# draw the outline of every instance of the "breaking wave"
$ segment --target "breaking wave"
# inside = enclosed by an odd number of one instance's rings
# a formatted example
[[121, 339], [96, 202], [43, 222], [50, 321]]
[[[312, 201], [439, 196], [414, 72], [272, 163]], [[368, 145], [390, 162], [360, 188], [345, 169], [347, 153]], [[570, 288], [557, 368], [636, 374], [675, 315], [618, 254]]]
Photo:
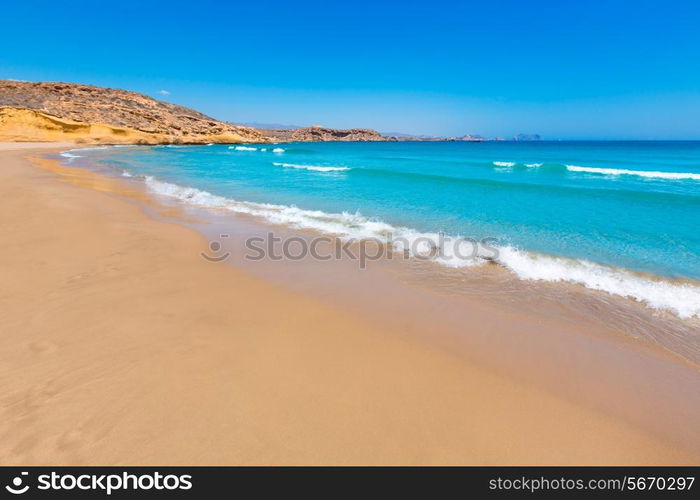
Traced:
[[376, 239], [413, 257], [420, 257], [448, 267], [465, 267], [494, 262], [506, 268], [523, 280], [576, 283], [591, 289], [635, 300], [653, 309], [669, 311], [682, 318], [700, 317], [700, 286], [690, 282], [681, 282], [645, 276], [624, 269], [607, 266], [584, 260], [552, 256], [524, 251], [510, 246], [492, 246], [457, 236], [449, 236], [439, 233], [428, 233], [405, 227], [399, 227], [355, 213], [328, 213], [323, 211], [302, 209], [294, 206], [240, 201], [216, 195], [202, 190], [166, 182], [147, 175], [144, 179], [149, 189], [158, 195], [167, 197], [200, 207], [220, 209], [262, 218], [268, 222], [298, 229], [307, 229], [336, 236], [342, 239]]
[[[249, 146], [242, 146], [230, 146], [227, 148], [231, 150], [242, 151], [256, 151], [267, 152], [269, 148], [260, 148]], [[273, 148], [271, 151], [275, 153], [281, 153], [285, 152], [285, 148]]]
[[81, 158], [84, 156], [74, 154], [68, 151], [63, 152], [59, 153], [60, 156], [68, 159], [69, 162], [77, 158]]
[[566, 170], [573, 172], [582, 172], [595, 174], [619, 176], [620, 175], [631, 175], [649, 178], [653, 178], [677, 180], [686, 180], [691, 179], [700, 181], [700, 173], [676, 172], [650, 171], [643, 171], [624, 169], [604, 168], [600, 168], [570, 165], [566, 165]]
[[516, 274], [520, 279], [555, 282], [568, 282], [582, 285], [590, 289], [606, 292], [610, 294], [633, 299], [651, 308], [670, 311], [682, 318], [700, 317], [700, 286], [685, 282], [649, 278], [623, 269], [606, 266], [585, 260], [551, 256], [528, 252], [507, 246], [499, 249], [498, 262]]
[[273, 165], [277, 166], [281, 166], [287, 168], [302, 169], [311, 171], [324, 172], [333, 172], [344, 171], [351, 170], [347, 167], [322, 166], [308, 165], [301, 165], [297, 164], [283, 163], [273, 162]]

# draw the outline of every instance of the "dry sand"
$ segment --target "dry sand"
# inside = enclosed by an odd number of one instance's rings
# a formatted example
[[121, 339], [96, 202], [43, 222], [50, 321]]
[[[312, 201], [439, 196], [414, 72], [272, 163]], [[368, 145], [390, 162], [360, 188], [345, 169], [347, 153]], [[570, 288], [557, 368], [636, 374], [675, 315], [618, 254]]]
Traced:
[[[71, 182], [61, 182], [52, 170], [38, 168], [25, 158], [39, 146], [27, 145], [30, 149], [0, 152], [0, 277], [0, 464], [573, 464], [699, 463], [697, 450], [683, 449], [599, 409], [572, 402], [519, 377], [508, 377], [476, 365], [432, 341], [353, 316], [341, 308], [287, 290], [230, 267], [211, 265], [198, 256], [207, 245], [195, 231], [147, 217], [139, 204], [108, 193], [114, 182], [87, 171], [72, 173]], [[515, 320], [508, 328], [523, 328]]]

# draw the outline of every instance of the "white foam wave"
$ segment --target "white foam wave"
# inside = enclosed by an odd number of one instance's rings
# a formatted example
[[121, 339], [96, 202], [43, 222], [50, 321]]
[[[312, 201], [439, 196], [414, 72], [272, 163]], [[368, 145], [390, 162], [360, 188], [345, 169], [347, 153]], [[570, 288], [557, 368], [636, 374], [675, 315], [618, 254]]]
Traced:
[[[269, 148], [260, 148], [248, 146], [229, 146], [228, 149], [240, 151], [256, 151], [267, 152]], [[278, 153], [282, 153], [286, 151], [282, 148], [275, 148], [271, 150], [273, 151], [271, 152]]]
[[342, 171], [351, 170], [347, 167], [319, 166], [311, 165], [301, 165], [297, 164], [283, 163], [273, 162], [273, 165], [277, 166], [281, 166], [287, 168], [302, 169], [311, 171], [326, 172]]
[[[327, 213], [322, 211], [302, 209], [294, 206], [238, 201], [194, 188], [181, 186], [163, 181], [147, 176], [145, 180], [147, 186], [156, 194], [172, 198], [201, 207], [221, 209], [262, 218], [271, 223], [283, 225], [298, 229], [312, 230], [345, 239], [363, 240], [374, 239], [391, 246], [394, 250], [407, 253], [411, 256], [419, 256], [450, 267], [462, 267], [482, 264], [487, 259], [492, 259], [495, 254], [493, 248], [468, 240], [439, 233], [426, 233], [403, 227], [396, 227], [384, 222], [371, 219], [357, 213]], [[444, 249], [437, 253], [436, 248]]]
[[[149, 176], [145, 178], [146, 185], [157, 194], [202, 207], [220, 209], [263, 218], [270, 223], [283, 225], [298, 229], [307, 229], [337, 236], [342, 239], [374, 239], [390, 245], [395, 250], [451, 267], [468, 267], [494, 261], [508, 269], [521, 279], [527, 280], [576, 283], [591, 289], [633, 299], [651, 308], [670, 311], [682, 318], [700, 317], [700, 287], [689, 283], [677, 283], [661, 279], [651, 279], [623, 269], [609, 267], [588, 261], [564, 258], [526, 252], [509, 246], [493, 247], [456, 236], [448, 236], [441, 233], [427, 233], [404, 227], [396, 227], [384, 222], [371, 219], [357, 213], [330, 213], [314, 210], [307, 210], [292, 206], [240, 201], [220, 196], [201, 190], [161, 181]], [[435, 253], [436, 247], [442, 251]]]
[[700, 173], [671, 172], [653, 171], [641, 171], [625, 169], [603, 168], [588, 167], [572, 165], [566, 165], [567, 171], [577, 172], [581, 172], [597, 174], [618, 176], [619, 175], [633, 175], [648, 178], [655, 178], [677, 180], [686, 180], [690, 179], [695, 180], [700, 180]]
[[76, 158], [81, 158], [85, 156], [77, 154], [75, 153], [79, 152], [85, 152], [102, 150], [109, 149], [113, 147], [125, 147], [127, 146], [109, 145], [107, 146], [97, 146], [80, 148], [76, 148], [64, 151], [59, 153], [60, 156], [67, 158], [71, 161]]
[[63, 157], [68, 159], [69, 162], [77, 158], [81, 158], [84, 156], [74, 154], [68, 151], [65, 151], [58, 154]]
[[542, 163], [531, 163], [529, 164], [525, 164], [526, 167], [533, 168], [541, 167], [542, 165]]
[[516, 163], [514, 162], [507, 162], [499, 161], [496, 161], [492, 162], [493, 165], [501, 167], [512, 167], [516, 165]]
[[554, 282], [566, 282], [580, 284], [590, 289], [606, 292], [610, 294], [633, 299], [655, 309], [668, 310], [683, 318], [700, 317], [700, 287], [684, 283], [676, 283], [666, 280], [656, 280], [638, 275], [623, 269], [609, 267], [584, 260], [577, 260], [530, 253], [510, 247], [500, 247], [497, 261], [524, 280], [538, 280]]
[[69, 150], [69, 152], [78, 151], [92, 151], [109, 149], [110, 148], [114, 146], [96, 146], [94, 147], [78, 148]]

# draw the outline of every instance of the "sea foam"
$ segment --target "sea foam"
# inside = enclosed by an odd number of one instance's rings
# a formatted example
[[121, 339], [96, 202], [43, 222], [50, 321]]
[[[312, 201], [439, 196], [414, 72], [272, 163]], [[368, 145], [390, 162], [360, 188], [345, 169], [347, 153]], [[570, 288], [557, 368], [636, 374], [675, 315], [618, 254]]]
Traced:
[[[262, 148], [258, 149], [257, 147], [245, 146], [229, 146], [228, 149], [239, 151], [256, 151], [267, 152], [269, 148]], [[271, 152], [278, 153], [282, 153], [286, 151], [282, 148], [274, 148]]]
[[287, 168], [302, 169], [311, 171], [326, 172], [333, 172], [344, 171], [351, 170], [347, 167], [322, 166], [308, 165], [304, 165], [287, 163], [283, 163], [273, 162], [273, 165], [277, 166], [281, 166]]
[[68, 159], [68, 161], [72, 161], [72, 160], [77, 158], [81, 158], [84, 156], [74, 154], [68, 151], [63, 152], [59, 153], [60, 156]]
[[[439, 263], [453, 267], [464, 267], [482, 263], [495, 256], [494, 249], [468, 240], [437, 233], [426, 233], [368, 218], [358, 213], [328, 213], [323, 211], [302, 209], [295, 206], [240, 201], [212, 194], [206, 191], [162, 181], [147, 175], [144, 182], [154, 193], [206, 208], [223, 209], [228, 211], [260, 217], [271, 223], [284, 225], [297, 229], [312, 230], [345, 239], [363, 240], [374, 239], [390, 245], [397, 251], [407, 252], [411, 256], [423, 255]], [[435, 248], [444, 248], [443, 252], [435, 252]]]
[[580, 284], [590, 289], [606, 292], [610, 294], [633, 299], [655, 309], [668, 310], [683, 318], [700, 317], [700, 287], [687, 283], [679, 283], [661, 279], [657, 280], [638, 275], [624, 269], [610, 267], [585, 260], [550, 256], [523, 251], [509, 246], [499, 248], [498, 262], [524, 280], [540, 280], [554, 282], [566, 282]]
[[648, 171], [642, 171], [626, 169], [600, 168], [571, 165], [566, 165], [567, 170], [573, 172], [581, 172], [597, 174], [618, 176], [619, 175], [631, 175], [649, 178], [653, 178], [677, 180], [685, 180], [689, 179], [696, 180], [700, 180], [700, 174], [696, 173], [676, 172]]

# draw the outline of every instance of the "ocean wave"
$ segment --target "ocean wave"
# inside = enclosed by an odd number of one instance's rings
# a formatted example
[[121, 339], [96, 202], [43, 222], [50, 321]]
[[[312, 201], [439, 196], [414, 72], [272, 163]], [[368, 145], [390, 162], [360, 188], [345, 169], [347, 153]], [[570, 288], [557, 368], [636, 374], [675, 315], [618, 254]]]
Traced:
[[[423, 232], [405, 227], [399, 227], [355, 213], [331, 213], [315, 210], [307, 210], [292, 206], [240, 201], [216, 195], [199, 189], [173, 184], [148, 176], [144, 180], [149, 189], [157, 194], [201, 207], [219, 209], [259, 217], [271, 223], [298, 229], [306, 229], [337, 236], [342, 239], [375, 239], [411, 256], [430, 260], [444, 266], [459, 268], [494, 262], [509, 270], [522, 280], [575, 283], [591, 289], [634, 300], [654, 309], [669, 311], [682, 318], [700, 317], [700, 287], [693, 284], [646, 277], [624, 269], [611, 267], [584, 260], [559, 257], [527, 252], [510, 246], [490, 246], [457, 236]], [[431, 253], [435, 248], [440, 248], [442, 252]]]
[[94, 151], [105, 150], [115, 147], [127, 147], [131, 145], [122, 145], [124, 146], [116, 145], [106, 145], [104, 146], [98, 146], [79, 148], [75, 148], [61, 152], [60, 151], [59, 155], [70, 160], [72, 159], [85, 157], [81, 155], [75, 153], [82, 152], [90, 152]]
[[643, 171], [624, 169], [587, 167], [583, 166], [570, 165], [566, 165], [566, 170], [573, 172], [581, 172], [606, 175], [612, 175], [616, 176], [621, 175], [633, 175], [648, 178], [653, 178], [677, 180], [686, 180], [690, 179], [695, 180], [700, 180], [700, 173], [674, 172], [650, 171]]
[[64, 152], [59, 153], [60, 156], [66, 158], [70, 161], [77, 158], [81, 158], [84, 156], [74, 154], [68, 151], [64, 151]]
[[588, 261], [530, 253], [511, 247], [506, 246], [499, 249], [498, 262], [516, 274], [520, 279], [541, 281], [577, 283], [591, 289], [606, 292], [610, 294], [633, 299], [651, 308], [670, 311], [682, 318], [700, 317], [700, 287], [687, 283], [678, 283], [667, 280], [648, 278], [623, 269], [609, 267]]
[[529, 164], [525, 164], [526, 167], [533, 168], [541, 167], [544, 164], [540, 163], [531, 163]]
[[[229, 146], [228, 149], [239, 151], [254, 151], [267, 152], [269, 148], [260, 148], [249, 146]], [[277, 153], [281, 153], [285, 152], [285, 149], [281, 148], [275, 148], [270, 151]]]
[[277, 166], [281, 166], [287, 168], [302, 169], [312, 171], [325, 172], [329, 172], [344, 171], [351, 170], [347, 167], [322, 166], [308, 165], [301, 165], [297, 164], [283, 163], [273, 162], [273, 165]]
[[95, 147], [77, 148], [69, 150], [69, 152], [78, 151], [93, 151], [110, 149], [112, 147], [116, 147], [114, 146], [93, 146]]
[[[345, 239], [363, 240], [374, 239], [390, 245], [397, 251], [406, 252], [411, 256], [421, 256], [451, 267], [463, 267], [481, 264], [493, 258], [495, 253], [493, 248], [464, 239], [439, 233], [427, 233], [404, 227], [396, 226], [366, 217], [358, 213], [328, 213], [323, 211], [302, 209], [295, 206], [240, 201], [216, 195], [206, 191], [165, 182], [147, 175], [144, 180], [149, 189], [159, 195], [173, 198], [186, 203], [206, 208], [223, 209], [228, 211], [260, 217], [271, 223], [283, 225], [298, 229], [312, 230]], [[441, 254], [431, 254], [436, 247], [445, 249]]]
[[503, 167], [512, 167], [516, 165], [516, 164], [517, 163], [513, 162], [493, 161], [492, 164], [496, 166]]

